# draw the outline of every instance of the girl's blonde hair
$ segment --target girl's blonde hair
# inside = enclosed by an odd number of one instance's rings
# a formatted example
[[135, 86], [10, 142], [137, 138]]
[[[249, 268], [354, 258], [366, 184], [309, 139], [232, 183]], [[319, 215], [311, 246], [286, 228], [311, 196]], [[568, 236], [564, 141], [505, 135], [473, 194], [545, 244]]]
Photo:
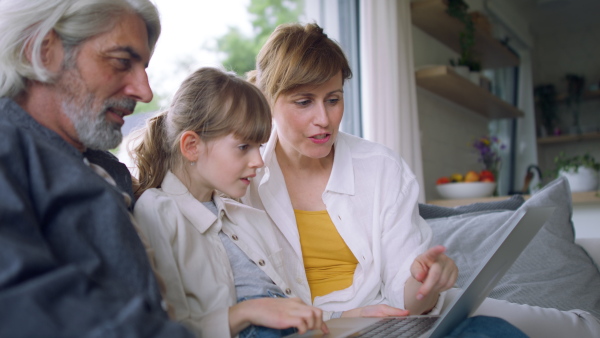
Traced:
[[342, 50], [338, 44], [329, 38], [316, 23], [303, 25], [295, 23], [279, 25], [269, 38], [257, 56], [256, 69], [247, 74], [248, 80], [260, 88], [272, 105], [282, 93], [286, 93], [300, 86], [307, 85], [318, 85], [327, 81], [341, 71], [343, 81], [351, 78], [352, 73], [347, 60]]
[[180, 151], [179, 143], [182, 134], [187, 131], [195, 131], [205, 143], [231, 133], [244, 142], [265, 143], [269, 137], [271, 129], [271, 118], [269, 105], [264, 96], [256, 87], [232, 73], [228, 73], [215, 68], [201, 68], [186, 78], [176, 93], [169, 109], [148, 120], [145, 127], [137, 131], [135, 146], [132, 156], [139, 171], [139, 186], [135, 192], [137, 197], [147, 189], [159, 187], [168, 170], [183, 165], [185, 161]]

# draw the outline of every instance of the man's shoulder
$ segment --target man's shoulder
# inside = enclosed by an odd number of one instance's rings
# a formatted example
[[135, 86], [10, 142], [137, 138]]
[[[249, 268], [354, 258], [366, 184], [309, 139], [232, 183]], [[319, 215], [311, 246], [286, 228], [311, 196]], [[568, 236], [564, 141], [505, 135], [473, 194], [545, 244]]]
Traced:
[[4, 163], [4, 165], [10, 164], [12, 166], [20, 165], [26, 158], [30, 157], [30, 153], [36, 149], [37, 147], [32, 140], [24, 131], [20, 126], [16, 125], [13, 121], [5, 116], [5, 112], [0, 111], [0, 162]]
[[28, 120], [33, 120], [15, 101], [7, 98], [0, 98], [0, 127], [4, 131], [14, 130], [14, 133], [10, 135], [15, 135], [18, 130], [27, 125]]
[[15, 122], [14, 110], [12, 106], [12, 101], [8, 99], [4, 98], [0, 98], [0, 136], [3, 140], [7, 140], [16, 139], [19, 130], [18, 126]]
[[2, 118], [2, 114], [0, 114], [0, 148], [7, 148], [1, 146], [7, 143], [11, 143], [11, 145], [18, 141], [20, 138], [20, 130], [13, 124], [7, 120]]
[[[0, 98], [0, 144], [2, 144], [2, 151], [16, 152], [21, 151], [30, 153], [35, 152], [48, 154], [61, 153], [78, 156], [79, 152], [65, 141], [59, 135], [43, 126], [39, 123], [12, 100], [5, 98]], [[35, 151], [41, 149], [43, 151]]]

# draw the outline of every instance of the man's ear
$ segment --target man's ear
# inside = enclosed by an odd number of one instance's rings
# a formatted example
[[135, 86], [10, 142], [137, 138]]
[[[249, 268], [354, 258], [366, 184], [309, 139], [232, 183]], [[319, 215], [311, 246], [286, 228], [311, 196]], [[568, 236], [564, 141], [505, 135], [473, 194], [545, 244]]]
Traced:
[[[64, 51], [61, 39], [59, 37], [54, 30], [47, 33], [43, 40], [39, 51], [41, 60], [44, 67], [49, 70], [54, 72], [59, 71], [63, 61], [64, 55]], [[33, 52], [32, 41], [29, 41], [26, 46], [25, 50], [25, 54], [29, 62], [31, 63], [33, 59]]]
[[180, 150], [184, 158], [191, 162], [197, 162], [199, 157], [200, 151], [200, 146], [202, 145], [202, 141], [197, 133], [193, 131], [187, 131], [182, 134], [180, 141]]

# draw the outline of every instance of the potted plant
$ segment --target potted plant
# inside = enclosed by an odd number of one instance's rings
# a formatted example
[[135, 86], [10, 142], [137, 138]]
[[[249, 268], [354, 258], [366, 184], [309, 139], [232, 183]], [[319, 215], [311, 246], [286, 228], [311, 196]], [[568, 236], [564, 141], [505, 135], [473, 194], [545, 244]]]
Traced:
[[578, 155], [567, 157], [562, 151], [555, 159], [555, 176], [565, 176], [569, 182], [572, 192], [591, 191], [598, 189], [598, 174], [600, 170], [600, 163], [596, 161], [594, 157], [587, 153], [583, 155]]
[[[474, 47], [475, 45], [475, 24], [471, 15], [467, 12], [469, 7], [464, 0], [448, 0], [447, 14], [460, 20], [465, 26], [464, 30], [460, 33], [459, 40], [461, 53], [457, 60], [450, 60], [450, 64], [454, 67], [466, 67], [471, 72], [477, 75], [481, 72], [481, 63], [476, 59]], [[479, 85], [479, 81], [477, 81], [477, 85]]]

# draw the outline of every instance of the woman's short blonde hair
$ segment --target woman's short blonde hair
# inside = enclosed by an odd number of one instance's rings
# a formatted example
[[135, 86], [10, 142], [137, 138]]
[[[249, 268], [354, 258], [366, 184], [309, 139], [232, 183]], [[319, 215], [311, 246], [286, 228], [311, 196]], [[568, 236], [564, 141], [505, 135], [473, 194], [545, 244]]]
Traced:
[[352, 73], [347, 60], [342, 50], [338, 44], [329, 38], [316, 23], [303, 25], [295, 23], [279, 25], [269, 38], [257, 56], [256, 69], [247, 74], [248, 80], [258, 86], [272, 105], [280, 95], [303, 85], [318, 85], [327, 81], [341, 71], [343, 81], [351, 78]]

